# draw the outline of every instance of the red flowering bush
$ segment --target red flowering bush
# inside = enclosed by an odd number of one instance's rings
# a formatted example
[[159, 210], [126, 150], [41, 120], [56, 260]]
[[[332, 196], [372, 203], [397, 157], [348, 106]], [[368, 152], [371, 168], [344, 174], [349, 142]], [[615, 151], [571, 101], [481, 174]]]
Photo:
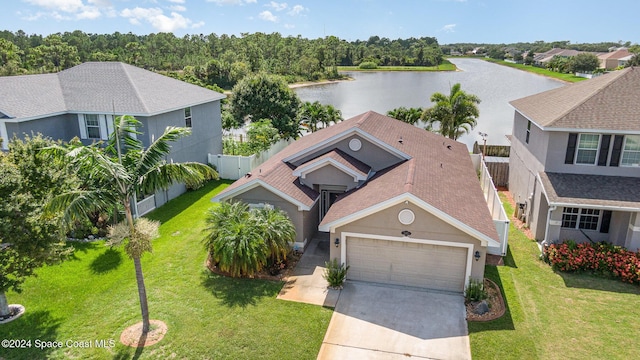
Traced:
[[577, 244], [570, 240], [560, 244], [553, 244], [545, 247], [543, 253], [544, 260], [551, 265], [554, 269], [567, 272], [588, 272], [620, 278], [624, 282], [640, 284], [640, 252], [631, 252], [621, 247], [606, 243], [585, 243]]

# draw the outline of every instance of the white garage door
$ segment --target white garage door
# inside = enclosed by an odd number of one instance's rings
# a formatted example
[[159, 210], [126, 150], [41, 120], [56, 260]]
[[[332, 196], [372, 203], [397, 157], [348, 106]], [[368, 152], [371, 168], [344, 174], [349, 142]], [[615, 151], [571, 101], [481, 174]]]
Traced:
[[347, 279], [392, 284], [460, 292], [464, 290], [468, 249], [466, 248], [429, 244], [354, 237], [348, 237], [346, 243], [346, 260], [349, 267]]

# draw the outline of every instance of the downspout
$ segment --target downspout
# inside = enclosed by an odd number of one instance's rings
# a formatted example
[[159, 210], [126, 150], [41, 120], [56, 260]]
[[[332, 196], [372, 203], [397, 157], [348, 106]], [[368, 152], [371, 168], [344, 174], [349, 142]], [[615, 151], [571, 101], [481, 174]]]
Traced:
[[545, 231], [545, 237], [541, 245], [544, 247], [545, 246], [550, 244], [549, 240], [548, 239], [549, 229], [550, 223], [551, 213], [557, 209], [557, 206], [555, 205], [549, 207], [547, 217]]

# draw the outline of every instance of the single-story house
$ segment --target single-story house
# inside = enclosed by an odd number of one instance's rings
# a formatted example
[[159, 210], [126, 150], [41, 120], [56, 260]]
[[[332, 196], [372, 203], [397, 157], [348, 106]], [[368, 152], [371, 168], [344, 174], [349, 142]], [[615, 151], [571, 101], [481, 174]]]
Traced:
[[241, 200], [255, 206], [271, 205], [286, 211], [297, 229], [296, 247], [303, 249], [318, 231], [329, 233], [331, 245], [330, 256], [349, 266], [348, 279], [462, 292], [470, 278], [482, 279], [488, 248], [500, 248], [500, 241], [466, 145], [374, 112], [367, 112], [303, 137], [290, 145], [216, 196], [211, 201]]
[[[172, 149], [167, 161], [183, 162], [192, 161], [207, 163], [207, 154], [222, 152], [222, 135], [220, 102], [226, 95], [120, 62], [87, 62], [57, 73], [0, 77], [0, 137], [4, 140], [1, 147], [6, 151], [10, 139], [14, 136], [21, 138], [26, 134], [39, 133], [52, 138], [68, 141], [77, 136], [85, 144], [107, 139], [112, 132], [114, 115], [134, 115], [142, 124], [138, 137], [146, 147], [169, 126], [191, 127], [192, 134], [171, 144]], [[185, 191], [185, 185], [178, 184], [165, 191], [159, 191], [152, 198], [148, 198], [144, 206], [146, 211], [161, 205]]]

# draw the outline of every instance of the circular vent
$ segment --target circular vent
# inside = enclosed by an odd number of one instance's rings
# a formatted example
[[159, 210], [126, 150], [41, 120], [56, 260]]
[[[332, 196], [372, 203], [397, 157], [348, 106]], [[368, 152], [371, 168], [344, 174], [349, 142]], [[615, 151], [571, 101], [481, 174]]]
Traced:
[[349, 148], [353, 151], [358, 151], [361, 149], [362, 145], [361, 141], [359, 139], [355, 138], [349, 141]]
[[414, 212], [409, 209], [404, 209], [399, 212], [398, 216], [398, 220], [404, 225], [409, 225], [413, 223], [415, 219], [415, 215]]

